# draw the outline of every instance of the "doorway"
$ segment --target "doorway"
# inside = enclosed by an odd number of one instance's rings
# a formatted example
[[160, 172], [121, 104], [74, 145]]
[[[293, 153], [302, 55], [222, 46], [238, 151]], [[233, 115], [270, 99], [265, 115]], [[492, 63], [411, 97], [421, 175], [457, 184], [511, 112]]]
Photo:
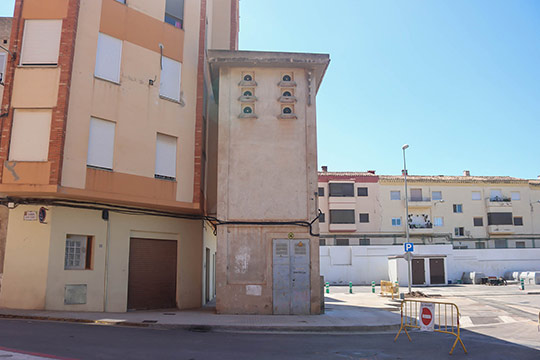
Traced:
[[425, 269], [424, 260], [423, 258], [421, 259], [412, 259], [412, 284], [415, 285], [424, 285], [425, 283]]
[[430, 259], [429, 264], [430, 262], [430, 283], [431, 285], [438, 284], [445, 284], [444, 260], [444, 259], [440, 258], [436, 258], [434, 259]]
[[305, 239], [300, 240], [274, 239], [273, 242], [273, 313], [285, 315], [306, 315], [310, 314], [310, 248], [309, 240]]
[[177, 242], [173, 240], [162, 240], [131, 238], [130, 243], [129, 265], [128, 288], [128, 309], [138, 310], [159, 309], [176, 308]]

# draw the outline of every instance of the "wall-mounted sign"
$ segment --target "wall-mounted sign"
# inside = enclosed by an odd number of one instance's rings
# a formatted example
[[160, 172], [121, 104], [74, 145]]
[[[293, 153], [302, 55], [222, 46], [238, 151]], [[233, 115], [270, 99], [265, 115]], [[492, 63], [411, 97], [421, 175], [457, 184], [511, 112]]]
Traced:
[[23, 220], [26, 221], [37, 221], [38, 218], [37, 213], [36, 211], [25, 211], [24, 213]]
[[294, 237], [294, 233], [290, 232], [288, 235], [289, 240], [290, 239], [293, 239]]
[[39, 222], [41, 223], [45, 223], [47, 211], [47, 209], [43, 207], [42, 206], [39, 210]]

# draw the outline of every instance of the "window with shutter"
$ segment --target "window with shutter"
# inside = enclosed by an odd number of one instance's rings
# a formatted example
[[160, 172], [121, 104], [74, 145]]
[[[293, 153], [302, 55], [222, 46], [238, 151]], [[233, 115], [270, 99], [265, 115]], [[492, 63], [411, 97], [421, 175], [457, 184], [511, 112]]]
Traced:
[[169, 99], [176, 101], [180, 101], [181, 77], [181, 63], [171, 59], [162, 56], [162, 67], [160, 81], [160, 96]]
[[0, 82], [4, 82], [3, 81], [5, 77], [5, 73], [7, 60], [7, 55], [4, 53], [0, 53]]
[[122, 49], [122, 41], [108, 35], [99, 32], [98, 37], [98, 41], [96, 57], [95, 76], [99, 78], [117, 83], [120, 83], [120, 73]]
[[62, 24], [62, 20], [26, 20], [24, 28], [21, 56], [21, 65], [56, 65], [58, 62]]
[[91, 118], [90, 123], [88, 150], [87, 165], [100, 168], [113, 169], [114, 138], [115, 134], [115, 124], [116, 123], [95, 118]]
[[355, 219], [354, 210], [330, 210], [330, 223], [333, 224], [355, 224]]
[[176, 176], [176, 154], [177, 138], [172, 136], [157, 133], [156, 152], [155, 177], [162, 179], [175, 180]]
[[9, 157], [9, 161], [48, 161], [50, 131], [52, 114], [52, 110], [30, 110], [16, 109], [14, 112], [14, 117], [12, 129]]

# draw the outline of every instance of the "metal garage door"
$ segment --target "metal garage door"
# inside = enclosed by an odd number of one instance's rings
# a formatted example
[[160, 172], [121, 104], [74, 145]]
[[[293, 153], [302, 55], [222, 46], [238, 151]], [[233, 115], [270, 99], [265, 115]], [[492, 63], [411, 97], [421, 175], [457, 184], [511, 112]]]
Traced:
[[177, 241], [130, 238], [130, 245], [129, 273], [128, 288], [128, 309], [155, 309], [176, 308], [176, 283], [177, 261]]

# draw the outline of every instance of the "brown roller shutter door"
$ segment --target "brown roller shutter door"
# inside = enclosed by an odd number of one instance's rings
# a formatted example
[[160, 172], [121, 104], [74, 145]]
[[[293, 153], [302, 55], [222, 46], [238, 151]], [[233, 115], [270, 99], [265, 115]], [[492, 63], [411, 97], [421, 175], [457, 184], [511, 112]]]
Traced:
[[145, 309], [159, 309], [176, 308], [176, 283], [177, 261], [177, 241], [130, 238], [130, 245], [129, 277], [128, 284], [128, 309], [142, 310]]

